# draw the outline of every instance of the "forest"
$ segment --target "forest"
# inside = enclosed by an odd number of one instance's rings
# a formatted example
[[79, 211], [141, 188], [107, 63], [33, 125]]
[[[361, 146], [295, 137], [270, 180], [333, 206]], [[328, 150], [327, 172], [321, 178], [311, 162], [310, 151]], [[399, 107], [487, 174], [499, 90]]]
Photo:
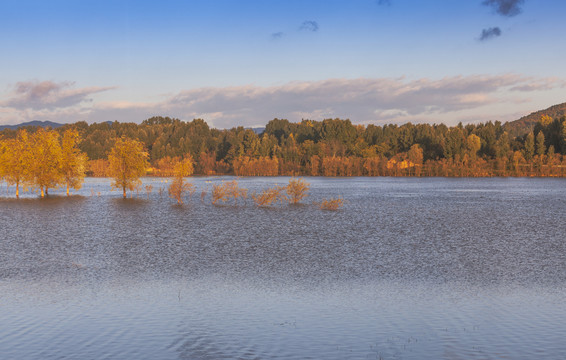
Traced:
[[[86, 176], [111, 176], [109, 155], [117, 140], [122, 138], [135, 140], [141, 144], [147, 156], [146, 174], [156, 176], [173, 176], [176, 163], [190, 157], [194, 164], [194, 175], [274, 176], [436, 176], [459, 177], [516, 176], [566, 176], [566, 118], [542, 115], [532, 131], [513, 137], [500, 122], [447, 126], [443, 124], [355, 125], [348, 119], [303, 120], [295, 124], [285, 119], [270, 120], [261, 134], [245, 128], [220, 129], [210, 128], [203, 119], [195, 119], [189, 122], [167, 117], [153, 117], [138, 124], [114, 122], [88, 124], [84, 121], [66, 125], [52, 130], [62, 139], [71, 132], [75, 135], [73, 144], [84, 156]], [[34, 137], [40, 129], [35, 126], [17, 130], [7, 129], [0, 132], [0, 142], [5, 149], [25, 131], [27, 136]]]

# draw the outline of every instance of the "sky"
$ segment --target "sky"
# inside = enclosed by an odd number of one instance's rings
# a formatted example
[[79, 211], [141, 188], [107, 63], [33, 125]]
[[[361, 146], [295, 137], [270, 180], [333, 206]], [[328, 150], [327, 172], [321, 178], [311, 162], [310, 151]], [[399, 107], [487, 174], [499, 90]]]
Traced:
[[201, 117], [212, 127], [220, 128], [264, 126], [270, 119], [283, 118], [293, 122], [331, 118], [349, 119], [355, 124], [443, 123], [449, 125], [497, 121], [512, 121], [530, 113], [566, 101], [566, 21], [566, 2], [553, 0], [169, 0], [0, 0], [0, 124], [14, 124], [34, 120], [64, 123], [117, 121], [138, 123], [153, 116], [168, 116], [187, 121]]

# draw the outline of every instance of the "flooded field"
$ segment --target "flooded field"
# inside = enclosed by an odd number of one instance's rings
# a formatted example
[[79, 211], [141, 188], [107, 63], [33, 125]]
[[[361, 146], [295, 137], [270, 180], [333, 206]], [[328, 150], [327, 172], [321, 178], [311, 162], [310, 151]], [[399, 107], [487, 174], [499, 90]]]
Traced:
[[[17, 201], [13, 189], [0, 184], [0, 359], [118, 359], [536, 359], [566, 358], [566, 220], [566, 179], [307, 178], [311, 185], [310, 195], [301, 204], [258, 208], [249, 200], [214, 206], [210, 200], [210, 188], [224, 178], [191, 178], [198, 191], [183, 207], [168, 198], [164, 180], [146, 177], [143, 184], [154, 186], [150, 194], [143, 190], [124, 201], [107, 179], [87, 179], [83, 188], [68, 199], [60, 190], [43, 200], [28, 192]], [[238, 178], [239, 185], [251, 191], [288, 183], [289, 178]], [[315, 203], [329, 197], [342, 197], [346, 202], [340, 211], [321, 211]], [[200, 191], [207, 190], [207, 196], [201, 202]]]

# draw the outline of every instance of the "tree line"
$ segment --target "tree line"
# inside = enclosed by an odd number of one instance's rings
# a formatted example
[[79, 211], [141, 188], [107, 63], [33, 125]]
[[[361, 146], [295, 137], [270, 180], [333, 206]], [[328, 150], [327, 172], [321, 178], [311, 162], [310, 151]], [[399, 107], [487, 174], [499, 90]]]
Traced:
[[[284, 119], [272, 119], [261, 134], [242, 127], [223, 130], [211, 128], [201, 118], [188, 122], [166, 117], [151, 117], [140, 124], [112, 122], [89, 124], [82, 122], [67, 124], [55, 130], [61, 137], [71, 129], [79, 134], [78, 149], [89, 158], [86, 173], [91, 176], [112, 176], [114, 170], [110, 154], [118, 139], [130, 139], [138, 142], [146, 155], [148, 175], [174, 176], [175, 166], [189, 156], [194, 164], [194, 174], [203, 175], [274, 176], [474, 176], [566, 176], [566, 121], [564, 117], [558, 119], [543, 115], [532, 131], [514, 138], [508, 134], [506, 125], [496, 122], [462, 125], [450, 127], [443, 124], [355, 125], [346, 119], [304, 120], [295, 124]], [[4, 130], [1, 135], [4, 142], [19, 138], [19, 131]], [[35, 129], [26, 129], [32, 137]]]

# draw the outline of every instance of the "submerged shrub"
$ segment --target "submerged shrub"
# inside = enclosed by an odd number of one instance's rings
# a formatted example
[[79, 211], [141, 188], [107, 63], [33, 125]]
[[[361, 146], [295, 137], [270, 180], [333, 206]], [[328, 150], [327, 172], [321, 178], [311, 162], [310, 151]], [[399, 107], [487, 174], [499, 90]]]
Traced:
[[320, 205], [320, 209], [325, 210], [335, 211], [342, 207], [344, 202], [342, 198], [338, 198], [334, 199], [334, 198], [327, 199], [329, 200], [324, 199]]
[[261, 207], [264, 206], [269, 206], [279, 201], [282, 204], [287, 201], [288, 201], [287, 197], [284, 193], [286, 187], [280, 186], [276, 186], [271, 188], [264, 190], [259, 194], [255, 193], [251, 195], [252, 199], [255, 201], [256, 205]]
[[307, 193], [311, 185], [302, 178], [297, 179], [292, 177], [289, 182], [285, 189], [288, 196], [288, 201], [292, 204], [296, 204], [300, 201], [307, 196]]
[[145, 188], [148, 199], [149, 198], [151, 193], [153, 190], [153, 185], [146, 185]]
[[185, 181], [182, 177], [175, 177], [169, 186], [168, 190], [170, 198], [175, 199], [179, 205], [183, 204], [183, 199], [185, 196], [185, 194], [193, 195], [195, 191], [194, 185]]
[[185, 159], [179, 162], [175, 165], [174, 170], [175, 176], [170, 185], [168, 189], [169, 194], [171, 198], [176, 200], [179, 205], [183, 204], [183, 197], [188, 193], [191, 197], [195, 191], [194, 185], [185, 181], [183, 177], [190, 176], [193, 172], [193, 161], [192, 157], [188, 156]]
[[232, 198], [234, 199], [234, 202], [237, 206], [238, 198], [247, 199], [247, 189], [239, 187], [237, 181], [233, 180], [234, 181], [224, 182], [217, 185], [213, 185], [211, 194], [212, 196], [212, 204], [215, 204], [219, 201], [224, 203], [225, 202]]

